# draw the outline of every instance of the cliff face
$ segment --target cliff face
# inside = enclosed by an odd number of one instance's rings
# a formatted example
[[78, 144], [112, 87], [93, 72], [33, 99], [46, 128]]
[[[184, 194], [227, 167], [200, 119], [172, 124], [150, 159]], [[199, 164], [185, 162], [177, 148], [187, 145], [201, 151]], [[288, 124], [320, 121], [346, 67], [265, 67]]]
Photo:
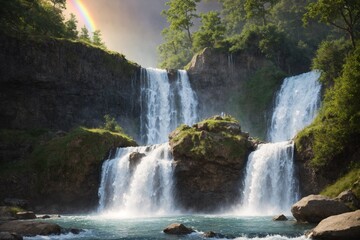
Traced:
[[199, 103], [199, 114], [201, 119], [224, 112], [231, 115], [240, 120], [243, 129], [250, 132], [254, 136], [265, 138], [267, 122], [272, 115], [268, 112], [271, 110], [273, 99], [277, 90], [280, 86], [284, 76], [282, 72], [268, 61], [264, 57], [239, 53], [237, 54], [229, 54], [213, 49], [207, 48], [194, 57], [189, 65], [188, 72], [191, 83], [198, 97]]
[[103, 120], [104, 114], [109, 114], [115, 117], [129, 132], [136, 131], [133, 124], [139, 111], [132, 99], [138, 99], [136, 76], [139, 72], [140, 66], [128, 62], [121, 54], [109, 54], [100, 49], [90, 47], [85, 44], [53, 39], [40, 40], [22, 39], [22, 40], [0, 35], [0, 99], [1, 103], [0, 110], [0, 128], [42, 128], [67, 130], [75, 126], [82, 125], [91, 127], [98, 126]]

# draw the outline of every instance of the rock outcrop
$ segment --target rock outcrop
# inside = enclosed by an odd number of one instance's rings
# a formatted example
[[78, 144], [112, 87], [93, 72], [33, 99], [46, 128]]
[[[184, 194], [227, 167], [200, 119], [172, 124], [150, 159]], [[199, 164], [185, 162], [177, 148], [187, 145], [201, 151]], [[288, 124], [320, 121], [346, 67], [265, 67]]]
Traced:
[[313, 229], [306, 234], [313, 239], [326, 240], [356, 240], [360, 239], [360, 210], [356, 210], [358, 211], [351, 212], [329, 217], [323, 220]]
[[292, 206], [291, 211], [296, 220], [302, 222], [317, 223], [326, 218], [331, 216], [340, 214], [345, 213], [351, 211], [343, 202], [332, 199], [324, 196], [318, 195], [310, 195], [303, 198]]
[[185, 225], [178, 223], [173, 223], [166, 227], [163, 231], [164, 233], [174, 235], [186, 235], [191, 233], [195, 231], [194, 230], [185, 226]]
[[137, 76], [140, 72], [140, 66], [130, 62], [121, 54], [110, 53], [98, 48], [92, 47], [83, 43], [50, 38], [37, 40], [11, 37], [0, 34], [0, 103], [0, 127], [5, 128], [15, 128], [19, 129], [30, 128], [42, 128], [68, 130], [79, 125], [93, 127], [101, 125], [104, 114], [110, 114], [129, 132], [135, 131], [133, 122], [139, 117], [139, 105], [132, 101], [139, 93], [141, 87], [136, 87], [138, 83]]
[[25, 236], [47, 235], [55, 234], [57, 235], [61, 234], [61, 228], [59, 225], [51, 223], [40, 222], [26, 221], [9, 221], [11, 222], [7, 222], [0, 225], [0, 232], [13, 232], [20, 235]]
[[241, 181], [244, 167], [246, 163], [248, 154], [252, 149], [252, 145], [248, 138], [248, 134], [242, 132], [239, 123], [231, 117], [224, 117], [216, 116], [198, 123], [191, 127], [184, 125], [180, 127], [170, 134], [170, 145], [175, 164], [174, 176], [175, 182], [175, 198], [179, 206], [187, 210], [213, 212], [217, 210], [219, 206], [228, 206], [236, 201], [239, 197]]
[[281, 214], [281, 215], [274, 216], [272, 220], [275, 221], [287, 221], [288, 219], [285, 215]]
[[[233, 116], [241, 121], [243, 130], [244, 128], [254, 136], [265, 138], [266, 133], [267, 121], [271, 118], [271, 114], [267, 114], [272, 107], [273, 97], [280, 86], [285, 75], [262, 56], [255, 55], [251, 55], [243, 53], [232, 54], [216, 49], [206, 48], [201, 52], [194, 56], [188, 67], [188, 74], [192, 87], [197, 94], [199, 105], [199, 116], [203, 119], [224, 112]], [[267, 92], [260, 93], [262, 89]]]
[[36, 219], [37, 218], [35, 214], [33, 213], [35, 212], [30, 211], [26, 211], [24, 212], [20, 212], [16, 213], [16, 218], [22, 220]]

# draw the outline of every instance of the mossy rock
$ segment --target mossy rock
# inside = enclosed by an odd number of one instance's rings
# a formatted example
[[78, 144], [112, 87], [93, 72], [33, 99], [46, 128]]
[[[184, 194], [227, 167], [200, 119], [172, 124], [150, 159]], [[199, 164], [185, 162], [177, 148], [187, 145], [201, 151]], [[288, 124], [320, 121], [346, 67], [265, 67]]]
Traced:
[[239, 122], [235, 119], [229, 116], [214, 116], [191, 126], [183, 125], [170, 134], [170, 146], [174, 157], [175, 165], [175, 195], [179, 205], [186, 209], [190, 210], [211, 212], [217, 210], [217, 207], [233, 203], [238, 196], [240, 191], [240, 183], [249, 152], [254, 148], [249, 138], [247, 133], [242, 132]]

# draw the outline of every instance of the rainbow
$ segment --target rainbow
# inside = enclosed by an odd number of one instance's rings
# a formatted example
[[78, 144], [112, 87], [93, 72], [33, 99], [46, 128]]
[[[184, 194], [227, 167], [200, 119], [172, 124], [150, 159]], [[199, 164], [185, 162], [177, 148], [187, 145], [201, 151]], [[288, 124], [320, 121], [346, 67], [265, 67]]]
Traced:
[[90, 32], [94, 32], [96, 29], [96, 27], [94, 21], [89, 13], [89, 12], [81, 0], [68, 0], [69, 3], [73, 5], [74, 9], [76, 9], [79, 14], [83, 20], [86, 26]]

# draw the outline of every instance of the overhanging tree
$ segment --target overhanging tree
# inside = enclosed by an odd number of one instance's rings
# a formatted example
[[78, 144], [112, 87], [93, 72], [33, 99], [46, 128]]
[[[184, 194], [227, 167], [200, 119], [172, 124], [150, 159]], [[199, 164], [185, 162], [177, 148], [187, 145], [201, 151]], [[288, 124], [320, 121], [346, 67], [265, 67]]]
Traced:
[[346, 32], [349, 36], [353, 46], [355, 48], [356, 44], [356, 40], [358, 37], [360, 29], [360, 0], [318, 0], [313, 3], [310, 3], [307, 7], [307, 11], [304, 16], [303, 20], [306, 25], [309, 19], [316, 19], [320, 22], [328, 24], [333, 26]]

